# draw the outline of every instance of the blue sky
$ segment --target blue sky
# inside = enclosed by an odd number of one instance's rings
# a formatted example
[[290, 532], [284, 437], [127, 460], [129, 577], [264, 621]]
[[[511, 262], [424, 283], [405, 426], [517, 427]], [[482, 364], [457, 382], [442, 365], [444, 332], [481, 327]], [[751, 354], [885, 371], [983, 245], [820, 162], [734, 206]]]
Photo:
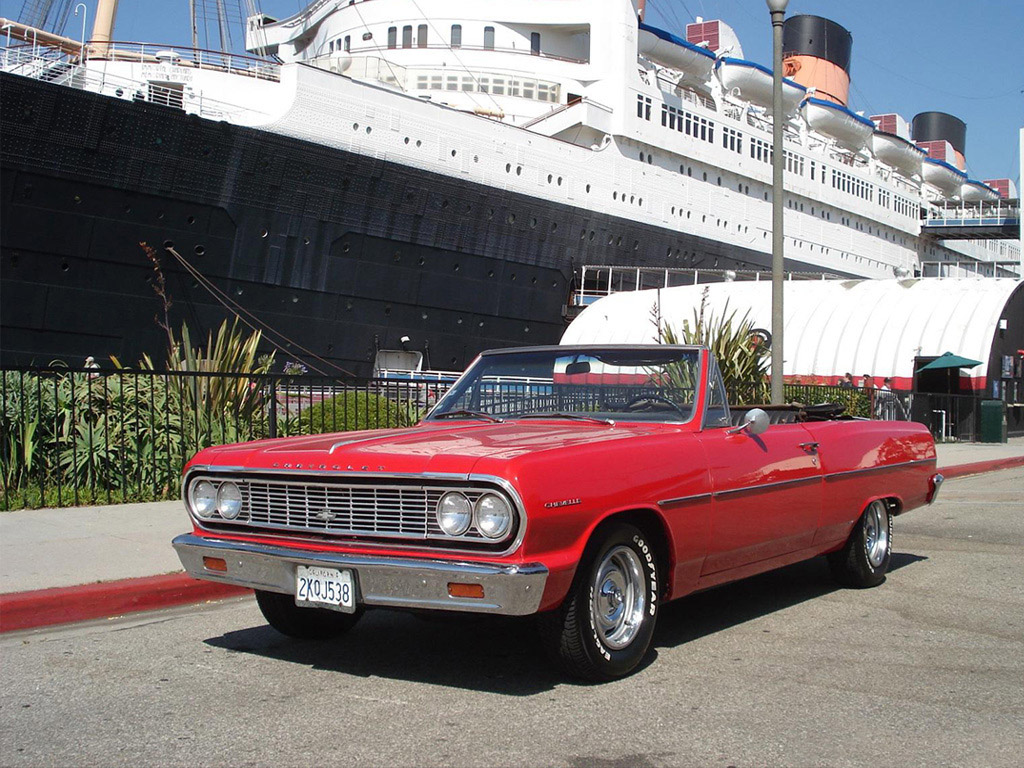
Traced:
[[[909, 119], [919, 112], [934, 110], [952, 113], [967, 123], [967, 169], [973, 178], [1012, 178], [1019, 188], [1019, 130], [1024, 124], [1024, 4], [1018, 0], [790, 0], [788, 14], [808, 13], [828, 17], [853, 33], [851, 108], [870, 114], [894, 111]], [[748, 58], [771, 65], [771, 38], [769, 17], [764, 0], [648, 0], [648, 22], [682, 34], [682, 26], [700, 16], [709, 19], [722, 18], [736, 30]], [[115, 38], [183, 45], [189, 40], [188, 0], [120, 0]], [[292, 14], [306, 3], [295, 0], [257, 0], [264, 12], [279, 18]], [[0, 15], [18, 17], [23, 0], [0, 0]], [[66, 33], [77, 38], [81, 33], [80, 18], [70, 17]], [[90, 21], [96, 0], [88, 0]], [[237, 9], [239, 0], [226, 0]], [[503, 3], [491, 0], [499, 10]]]

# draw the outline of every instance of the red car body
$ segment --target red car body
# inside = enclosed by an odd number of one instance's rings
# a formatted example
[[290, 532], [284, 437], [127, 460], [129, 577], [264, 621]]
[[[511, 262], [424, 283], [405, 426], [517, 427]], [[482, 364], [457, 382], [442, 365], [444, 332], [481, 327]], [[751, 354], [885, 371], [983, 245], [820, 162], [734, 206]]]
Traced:
[[[590, 423], [556, 417], [505, 421], [427, 421], [413, 428], [279, 439], [210, 448], [199, 453], [185, 470], [186, 483], [199, 476], [281, 478], [315, 487], [341, 481], [377, 485], [483, 482], [505, 489], [523, 517], [508, 541], [484, 548], [453, 548], [438, 540], [322, 535], [314, 531], [280, 531], [252, 526], [212, 525], [193, 513], [194, 531], [174, 541], [185, 566], [194, 576], [285, 592], [287, 584], [260, 583], [249, 564], [235, 569], [236, 554], [255, 552], [297, 563], [323, 556], [337, 556], [354, 569], [356, 584], [362, 582], [360, 562], [478, 565], [538, 576], [524, 588], [534, 591], [525, 601], [515, 586], [510, 596], [470, 570], [456, 583], [481, 583], [480, 597], [452, 594], [450, 573], [438, 582], [435, 594], [410, 594], [399, 584], [393, 594], [361, 596], [367, 604], [509, 613], [551, 612], [564, 606], [597, 533], [611, 521], [623, 521], [642, 531], [659, 562], [651, 599], [661, 601], [843, 548], [865, 510], [878, 499], [895, 515], [930, 502], [942, 478], [935, 473], [936, 454], [930, 433], [920, 424], [855, 420], [828, 420], [773, 424], [758, 435], [747, 429], [707, 428], [702, 417], [708, 400], [707, 384], [697, 390], [693, 417], [686, 423], [643, 422]], [[701, 381], [709, 379], [710, 354], [700, 349]]]

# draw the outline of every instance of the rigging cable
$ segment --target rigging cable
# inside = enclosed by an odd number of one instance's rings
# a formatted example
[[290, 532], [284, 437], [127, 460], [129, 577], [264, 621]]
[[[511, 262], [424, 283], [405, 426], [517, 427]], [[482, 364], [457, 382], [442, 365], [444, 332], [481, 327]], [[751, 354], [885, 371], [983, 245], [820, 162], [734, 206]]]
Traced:
[[[280, 342], [274, 340], [271, 335], [279, 337], [286, 344], [296, 348], [322, 363], [350, 376], [356, 376], [350, 371], [329, 361], [273, 328], [230, 298], [172, 247], [165, 248], [216, 300], [243, 323], [255, 331], [266, 333], [270, 344], [283, 353], [292, 354], [291, 350], [286, 349]], [[310, 368], [325, 376], [331, 375], [311, 363]]]

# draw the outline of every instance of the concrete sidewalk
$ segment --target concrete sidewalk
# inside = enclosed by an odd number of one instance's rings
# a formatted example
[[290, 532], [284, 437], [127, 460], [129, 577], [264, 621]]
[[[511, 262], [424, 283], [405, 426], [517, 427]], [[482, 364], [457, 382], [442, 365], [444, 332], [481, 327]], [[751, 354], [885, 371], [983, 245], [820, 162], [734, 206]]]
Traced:
[[[59, 588], [76, 588], [80, 585], [93, 585], [86, 593], [101, 601], [105, 599], [96, 583], [109, 584], [108, 595], [129, 590], [138, 591], [137, 604], [153, 607], [144, 597], [149, 583], [140, 580], [165, 574], [175, 574], [174, 578], [152, 581], [159, 589], [175, 595], [203, 582], [186, 579], [170, 542], [174, 536], [191, 530], [190, 522], [181, 501], [17, 511], [0, 513], [0, 595], [51, 590], [50, 600], [76, 601], [78, 596], [59, 592]], [[944, 444], [937, 446], [938, 467], [957, 475], [953, 468], [969, 466], [971, 472], [993, 470], [997, 462], [1018, 459], [1024, 464], [1024, 438], [1014, 438], [1007, 444]], [[6, 617], [0, 615], [0, 631], [11, 624], [9, 604]], [[196, 591], [196, 599], [210, 599], [211, 593]]]

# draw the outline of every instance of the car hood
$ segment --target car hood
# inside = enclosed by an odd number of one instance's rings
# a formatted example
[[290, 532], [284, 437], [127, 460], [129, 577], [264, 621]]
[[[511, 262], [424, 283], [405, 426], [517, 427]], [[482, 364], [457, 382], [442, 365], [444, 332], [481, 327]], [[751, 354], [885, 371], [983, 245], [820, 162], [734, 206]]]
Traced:
[[545, 420], [500, 423], [429, 424], [405, 429], [350, 432], [260, 441], [210, 448], [197, 455], [192, 463], [212, 466], [257, 469], [358, 472], [363, 471], [405, 474], [440, 473], [470, 474], [480, 458], [510, 460], [529, 453], [570, 449], [581, 445], [632, 438], [665, 429], [664, 425], [634, 424], [609, 425]]

